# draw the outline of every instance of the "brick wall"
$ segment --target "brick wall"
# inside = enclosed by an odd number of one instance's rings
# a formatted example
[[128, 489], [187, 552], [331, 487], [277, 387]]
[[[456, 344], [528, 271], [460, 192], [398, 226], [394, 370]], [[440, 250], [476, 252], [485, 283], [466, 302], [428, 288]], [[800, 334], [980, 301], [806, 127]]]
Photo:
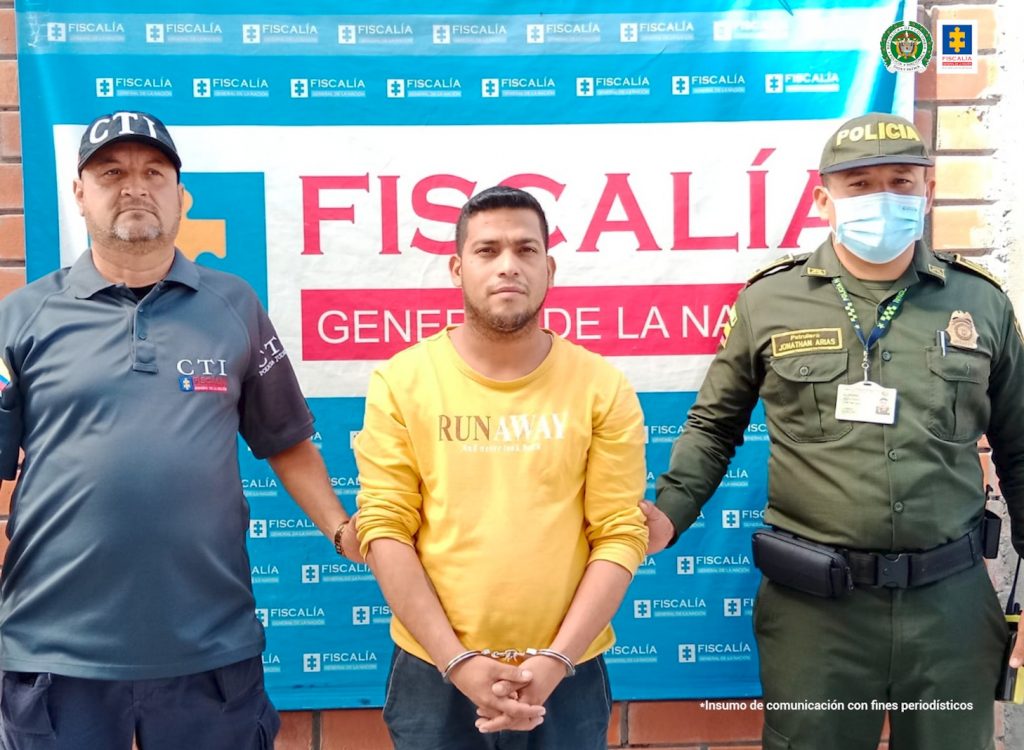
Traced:
[[[1000, 66], [997, 59], [998, 23], [1011, 0], [985, 0], [958, 2], [921, 0], [919, 20], [931, 29], [938, 18], [977, 19], [980, 48], [983, 52], [977, 75], [936, 75], [934, 66], [919, 76], [915, 120], [934, 146], [938, 157], [936, 172], [938, 191], [932, 218], [934, 248], [986, 258], [997, 245], [995, 228], [1000, 220], [999, 180], [992, 180], [997, 160], [992, 158], [1006, 132], [993, 127], [993, 109], [1000, 105]], [[637, 702], [616, 704], [609, 733], [609, 747], [656, 747], [665, 750], [760, 750], [761, 718], [757, 712], [745, 710], [711, 712], [702, 710], [697, 701]], [[13, 2], [0, 0], [0, 296], [24, 283], [24, 221]], [[285, 713], [277, 750], [380, 750], [391, 747], [377, 709]], [[5, 525], [11, 485], [7, 483], [0, 492], [0, 526]], [[7, 537], [0, 536], [0, 559]]]

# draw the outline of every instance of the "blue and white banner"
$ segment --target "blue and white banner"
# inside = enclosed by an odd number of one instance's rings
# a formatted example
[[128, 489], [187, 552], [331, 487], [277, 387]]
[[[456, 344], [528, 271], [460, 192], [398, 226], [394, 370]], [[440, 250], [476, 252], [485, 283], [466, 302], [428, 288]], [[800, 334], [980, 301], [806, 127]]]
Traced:
[[[317, 417], [317, 441], [340, 499], [352, 511], [359, 482], [350, 445], [360, 428], [367, 376], [380, 361], [461, 317], [459, 296], [449, 285], [447, 267], [459, 207], [472, 192], [500, 182], [530, 189], [546, 206], [559, 270], [543, 316], [546, 326], [612, 359], [640, 390], [648, 427], [649, 497], [717, 344], [735, 293], [752, 271], [784, 253], [811, 250], [826, 234], [811, 200], [821, 145], [837, 121], [874, 109], [910, 114], [912, 75], [886, 73], [878, 49], [884, 29], [916, 8], [899, 0], [763, 0], [475, 2], [303, 3], [286, 13], [269, 0], [167, 3], [96, 0], [87, 11], [71, 0], [18, 0], [16, 5], [23, 129], [28, 274], [31, 279], [71, 262], [88, 244], [71, 192], [79, 135], [93, 117], [120, 109], [149, 110], [167, 123], [182, 155], [187, 209], [177, 244], [191, 258], [247, 277], [266, 303]], [[758, 411], [726, 479], [694, 528], [672, 549], [645, 562], [614, 622], [619, 642], [607, 655], [616, 699], [752, 696], [760, 693], [750, 617], [758, 576], [750, 560], [750, 531], [761, 524], [768, 445], [763, 415]], [[264, 661], [274, 701], [287, 709], [381, 705], [390, 651], [388, 610], [367, 567], [343, 561], [243, 445], [240, 456], [251, 513], [249, 549], [258, 610], [269, 639]]]

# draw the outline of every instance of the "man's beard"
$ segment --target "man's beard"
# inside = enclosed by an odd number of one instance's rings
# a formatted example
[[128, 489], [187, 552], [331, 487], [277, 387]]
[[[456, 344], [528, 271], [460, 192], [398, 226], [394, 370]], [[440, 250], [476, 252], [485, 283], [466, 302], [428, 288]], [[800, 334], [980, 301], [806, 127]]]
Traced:
[[169, 228], [170, 233], [159, 223], [143, 225], [135, 225], [115, 219], [114, 223], [108, 227], [100, 227], [87, 220], [87, 228], [93, 241], [105, 245], [115, 246], [125, 253], [133, 255], [145, 255], [157, 248], [163, 247], [165, 238], [169, 235], [176, 236], [178, 225]]
[[545, 296], [535, 308], [513, 313], [495, 313], [487, 309], [474, 305], [463, 288], [463, 301], [466, 319], [474, 323], [475, 327], [490, 338], [495, 339], [515, 338], [522, 335], [532, 324], [537, 318], [546, 298], [546, 291]]

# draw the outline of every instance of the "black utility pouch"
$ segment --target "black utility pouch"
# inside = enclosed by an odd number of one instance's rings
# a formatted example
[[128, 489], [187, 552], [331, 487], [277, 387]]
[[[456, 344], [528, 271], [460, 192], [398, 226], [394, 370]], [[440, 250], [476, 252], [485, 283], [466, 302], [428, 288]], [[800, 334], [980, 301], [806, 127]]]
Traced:
[[771, 581], [821, 598], [840, 598], [853, 589], [852, 575], [848, 562], [844, 556], [832, 548], [802, 539], [775, 529], [755, 531], [752, 538], [754, 564]]
[[983, 557], [987, 559], [994, 559], [998, 557], [998, 550], [1000, 539], [1002, 520], [1000, 516], [986, 508], [981, 527], [982, 545]]

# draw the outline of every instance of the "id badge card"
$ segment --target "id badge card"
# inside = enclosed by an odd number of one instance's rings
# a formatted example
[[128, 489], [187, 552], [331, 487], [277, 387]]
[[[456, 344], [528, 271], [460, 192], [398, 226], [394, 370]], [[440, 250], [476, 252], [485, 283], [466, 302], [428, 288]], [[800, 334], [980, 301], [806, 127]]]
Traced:
[[838, 388], [835, 416], [838, 421], [855, 421], [890, 425], [894, 423], [897, 397], [897, 390], [893, 388], [886, 388], [869, 380], [853, 384], [840, 384]]

